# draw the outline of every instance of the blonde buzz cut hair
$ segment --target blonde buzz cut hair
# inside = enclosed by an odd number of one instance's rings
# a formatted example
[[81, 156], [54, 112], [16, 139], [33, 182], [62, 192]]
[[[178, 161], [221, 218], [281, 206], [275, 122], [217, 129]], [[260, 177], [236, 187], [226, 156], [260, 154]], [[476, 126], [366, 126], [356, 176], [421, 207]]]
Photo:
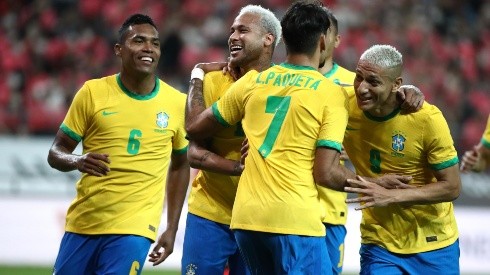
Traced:
[[263, 28], [274, 36], [274, 48], [279, 44], [281, 38], [281, 34], [282, 30], [280, 22], [273, 12], [259, 5], [247, 5], [240, 10], [238, 16], [249, 13], [251, 14], [255, 14], [260, 16], [260, 22]]
[[365, 60], [374, 65], [384, 68], [401, 68], [403, 64], [402, 55], [396, 48], [390, 45], [381, 45], [377, 44], [377, 45], [372, 46], [368, 49], [361, 55], [360, 60]]

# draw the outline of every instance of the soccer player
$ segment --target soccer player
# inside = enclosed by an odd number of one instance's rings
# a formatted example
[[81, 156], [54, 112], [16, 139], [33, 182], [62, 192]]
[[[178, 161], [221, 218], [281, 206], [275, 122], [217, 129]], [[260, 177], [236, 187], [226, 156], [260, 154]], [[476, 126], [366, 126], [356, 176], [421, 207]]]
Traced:
[[[318, 190], [322, 209], [326, 212], [323, 220], [326, 230], [325, 240], [327, 245], [327, 249], [333, 270], [332, 274], [339, 274], [342, 272], [344, 253], [344, 241], [347, 232], [345, 226], [347, 219], [347, 205], [345, 201], [347, 197], [347, 193], [319, 186]], [[349, 98], [355, 97], [355, 93], [353, 84], [356, 74], [348, 70], [334, 62], [333, 57], [334, 49], [338, 47], [340, 43], [340, 36], [338, 30], [338, 20], [329, 8], [324, 7], [329, 16], [330, 26], [331, 31], [328, 34], [329, 42], [326, 49], [327, 55], [325, 63], [319, 70], [324, 76], [345, 89]], [[402, 110], [408, 113], [416, 111], [420, 109], [424, 100], [422, 92], [416, 87], [412, 85], [402, 85], [397, 91], [400, 101], [403, 101], [401, 105]], [[341, 163], [349, 158], [343, 149], [341, 155]]]
[[474, 146], [474, 148], [465, 152], [462, 159], [461, 167], [461, 171], [465, 173], [471, 171], [476, 172], [480, 172], [484, 170], [490, 166], [490, 114], [487, 121], [486, 128], [479, 144]]
[[[240, 123], [238, 123], [215, 134], [204, 143], [197, 140], [191, 140], [189, 144], [188, 156], [191, 166], [201, 170], [193, 182], [188, 201], [189, 205], [183, 246], [182, 267], [182, 274], [192, 271], [204, 274], [222, 274], [228, 261], [230, 274], [249, 274], [241, 257], [233, 234], [229, 227], [231, 220], [231, 214], [238, 184], [239, 178], [244, 166], [240, 164], [240, 148], [245, 136]], [[271, 11], [260, 6], [249, 5], [243, 7], [230, 28], [230, 36], [228, 41], [230, 53], [230, 67], [237, 68], [240, 76], [251, 70], [261, 71], [270, 67], [274, 48], [278, 45], [281, 32], [280, 22]], [[203, 92], [203, 98], [198, 101], [194, 101], [192, 106], [188, 106], [187, 119], [192, 120], [192, 115], [199, 109], [203, 110], [216, 102], [235, 81], [230, 74], [224, 74], [220, 71], [213, 71], [205, 74], [203, 85], [193, 87]], [[202, 253], [212, 247], [211, 253]], [[197, 64], [201, 68], [209, 64]]]
[[[356, 180], [348, 180], [354, 187], [345, 187], [346, 191], [360, 194], [357, 198], [348, 199], [347, 203], [362, 203], [357, 209], [362, 209], [361, 233], [362, 241], [360, 252], [361, 258], [361, 274], [459, 274], [459, 250], [458, 231], [451, 201], [455, 200], [459, 195], [461, 187], [457, 153], [454, 147], [449, 128], [440, 110], [435, 106], [425, 102], [420, 111], [409, 114], [400, 114], [400, 104], [396, 98], [396, 91], [402, 82], [402, 56], [394, 47], [387, 45], [376, 45], [363, 52], [357, 66], [354, 85], [357, 97], [350, 99], [349, 112], [349, 120], [343, 144], [360, 178]], [[389, 173], [394, 173], [410, 175], [414, 179], [408, 184], [413, 188], [387, 188], [365, 180], [362, 176], [373, 177]]]
[[[324, 212], [324, 216], [322, 220], [325, 226], [326, 232], [325, 239], [328, 254], [332, 268], [331, 274], [339, 274], [342, 272], [344, 253], [344, 242], [347, 232], [345, 226], [347, 219], [347, 205], [345, 201], [347, 198], [347, 193], [320, 186], [318, 186], [318, 190], [321, 206]], [[329, 16], [330, 28], [328, 34], [329, 42], [326, 48], [327, 57], [324, 65], [319, 70], [326, 78], [343, 87], [349, 98], [355, 96], [353, 85], [355, 73], [348, 70], [334, 62], [333, 57], [334, 50], [340, 43], [340, 36], [338, 30], [338, 21], [331, 11], [326, 7], [324, 8]], [[341, 158], [344, 165], [344, 160], [348, 159], [343, 149], [342, 151]]]
[[[324, 241], [325, 229], [321, 221], [321, 212], [315, 180], [321, 184], [331, 183], [338, 189], [343, 188], [349, 171], [339, 165], [339, 154], [347, 120], [346, 97], [341, 87], [326, 79], [317, 70], [325, 60], [329, 22], [327, 14], [321, 5], [296, 1], [288, 10], [281, 23], [287, 54], [286, 61], [262, 72], [251, 70], [230, 87], [223, 97], [192, 120], [186, 120], [186, 128], [191, 139], [206, 138], [224, 125], [233, 125], [241, 121], [250, 147], [239, 183], [232, 213], [231, 225], [241, 252], [252, 274], [328, 274], [331, 269]], [[194, 85], [201, 85], [201, 77], [193, 72], [188, 102], [200, 95], [193, 90]], [[314, 169], [320, 170], [314, 179]], [[348, 176], [355, 178], [352, 172]], [[319, 155], [319, 148], [324, 148]]]
[[[152, 243], [156, 239], [165, 196], [167, 200], [167, 226], [150, 255], [150, 259], [155, 265], [161, 263], [172, 253], [180, 216], [189, 180], [189, 167], [186, 156], [187, 146], [184, 127], [185, 101], [186, 96], [159, 79], [155, 73], [160, 56], [159, 34], [152, 19], [146, 15], [136, 14], [128, 17], [119, 30], [119, 39], [114, 47], [115, 55], [121, 59], [120, 73], [102, 78], [87, 81], [77, 93], [49, 151], [48, 161], [51, 166], [61, 171], [79, 170], [82, 174], [77, 184], [77, 195], [67, 211], [65, 231], [54, 267], [54, 274], [140, 274]], [[83, 147], [82, 155], [72, 154], [80, 141]]]

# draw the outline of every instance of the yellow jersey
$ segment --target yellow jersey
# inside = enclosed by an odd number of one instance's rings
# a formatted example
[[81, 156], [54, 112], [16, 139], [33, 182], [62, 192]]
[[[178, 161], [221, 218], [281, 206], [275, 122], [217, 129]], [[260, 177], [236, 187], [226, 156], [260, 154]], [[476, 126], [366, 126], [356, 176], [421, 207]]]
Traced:
[[155, 240], [162, 213], [166, 179], [171, 153], [184, 154], [187, 150], [187, 142], [185, 138], [184, 121], [186, 95], [176, 90], [157, 78], [154, 89], [150, 94], [143, 96], [132, 93], [124, 87], [118, 74], [106, 77], [87, 81], [77, 93], [60, 128], [66, 134], [83, 145], [83, 154], [90, 152], [109, 154], [110, 162], [107, 176], [97, 177], [83, 173], [76, 185], [77, 195], [68, 210], [65, 231], [83, 234], [132, 234], [146, 237]]
[[481, 142], [486, 148], [490, 149], [490, 114], [488, 118], [486, 128], [482, 137]]
[[[343, 145], [347, 152], [355, 168], [358, 175], [369, 177], [378, 177], [383, 174], [390, 173], [412, 176], [411, 185], [422, 186], [437, 181], [433, 174], [432, 170], [440, 170], [458, 164], [458, 159], [449, 128], [443, 115], [437, 107], [426, 102], [418, 112], [404, 115], [400, 114], [398, 109], [385, 117], [374, 117], [358, 108], [356, 98], [351, 98], [349, 120]], [[375, 207], [362, 210], [361, 233], [362, 243], [377, 244], [394, 253], [409, 254], [429, 251], [445, 247], [455, 242], [458, 237], [458, 231], [451, 201], [431, 204], [406, 206], [394, 204], [384, 207]]]
[[248, 155], [245, 162], [245, 168], [240, 179], [232, 213], [231, 228], [274, 233], [313, 236], [325, 236], [325, 228], [321, 221], [323, 214], [320, 207], [317, 188], [313, 176], [313, 168], [316, 146], [325, 146], [340, 151], [348, 116], [345, 91], [339, 86], [329, 81], [314, 68], [283, 63], [272, 67], [262, 72], [250, 71], [233, 85], [223, 97], [212, 106], [215, 117], [224, 125], [233, 125], [241, 120], [249, 145]]
[[[232, 176], [201, 170], [193, 181], [188, 201], [189, 212], [198, 216], [220, 223], [229, 225], [231, 221], [231, 214], [238, 184], [239, 176]], [[211, 150], [224, 158], [235, 160], [239, 160], [241, 155], [240, 151], [242, 143], [244, 139], [244, 134], [239, 121], [238, 123], [230, 127], [224, 129], [213, 135], [211, 142]], [[221, 71], [207, 73], [204, 78], [203, 94], [206, 107], [210, 106], [226, 93], [227, 89], [235, 82], [229, 74], [224, 75]]]
[[[347, 193], [327, 188], [322, 186], [318, 186], [318, 190], [320, 199], [321, 206], [325, 214], [323, 221], [325, 223], [337, 225], [342, 225], [346, 224], [348, 207], [345, 201], [347, 198]], [[325, 77], [344, 88], [349, 98], [355, 97], [355, 92], [353, 84], [356, 74], [342, 67], [335, 63], [333, 63], [332, 69], [328, 72], [324, 74]], [[341, 161], [342, 165], [343, 161]]]

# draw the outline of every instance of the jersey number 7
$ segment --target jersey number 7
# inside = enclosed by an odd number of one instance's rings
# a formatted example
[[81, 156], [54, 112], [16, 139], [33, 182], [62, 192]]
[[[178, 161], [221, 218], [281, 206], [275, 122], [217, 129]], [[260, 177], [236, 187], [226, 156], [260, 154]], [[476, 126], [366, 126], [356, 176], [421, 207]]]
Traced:
[[264, 141], [259, 148], [259, 152], [264, 159], [269, 155], [276, 140], [280, 130], [282, 126], [290, 105], [291, 97], [289, 96], [282, 97], [280, 96], [268, 96], [266, 106], [265, 112], [268, 113], [274, 114], [273, 118], [265, 136]]

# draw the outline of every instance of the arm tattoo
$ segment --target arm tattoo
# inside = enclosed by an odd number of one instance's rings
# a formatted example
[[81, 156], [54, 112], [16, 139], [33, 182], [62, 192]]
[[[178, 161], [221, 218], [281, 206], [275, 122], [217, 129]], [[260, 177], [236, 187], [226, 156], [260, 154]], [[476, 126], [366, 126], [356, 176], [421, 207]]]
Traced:
[[198, 79], [193, 79], [191, 83], [192, 84], [191, 91], [191, 97], [192, 95], [191, 101], [191, 105], [194, 110], [200, 110], [199, 113], [203, 111], [205, 108], [205, 106], [203, 94], [203, 81], [202, 81]]
[[234, 171], [237, 175], [241, 174], [242, 170], [241, 172], [241, 165], [240, 161], [237, 161], [234, 166]]
[[206, 160], [212, 153], [208, 151], [209, 152], [207, 152], [201, 156], [200, 160], [201, 166]]

